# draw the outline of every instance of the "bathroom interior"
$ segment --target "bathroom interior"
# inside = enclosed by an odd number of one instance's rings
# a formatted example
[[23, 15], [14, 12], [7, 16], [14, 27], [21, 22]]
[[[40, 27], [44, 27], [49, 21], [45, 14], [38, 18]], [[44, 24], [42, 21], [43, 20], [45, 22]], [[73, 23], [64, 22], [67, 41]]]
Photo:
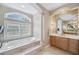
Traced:
[[0, 3], [0, 55], [79, 55], [79, 3]]

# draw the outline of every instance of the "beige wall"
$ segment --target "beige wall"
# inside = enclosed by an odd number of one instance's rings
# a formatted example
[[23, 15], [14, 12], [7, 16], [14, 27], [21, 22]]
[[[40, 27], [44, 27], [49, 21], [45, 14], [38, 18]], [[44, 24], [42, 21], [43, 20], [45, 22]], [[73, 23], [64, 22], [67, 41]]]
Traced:
[[43, 17], [43, 42], [45, 46], [49, 44], [49, 33], [50, 21], [50, 16], [47, 12], [42, 15]]
[[41, 40], [41, 30], [42, 32], [41, 28], [41, 24], [42, 26], [41, 21], [41, 15], [42, 14], [38, 13], [34, 15], [33, 16], [33, 35], [36, 39]]
[[[35, 24], [35, 27], [37, 27], [37, 31], [35, 28], [36, 31], [35, 32], [40, 34], [37, 36], [37, 34], [34, 35], [36, 36], [39, 38], [40, 36], [41, 41], [41, 45], [44, 46], [50, 45], [49, 44], [49, 33], [48, 35], [50, 24], [50, 16], [48, 11], [42, 7], [40, 5], [36, 4], [37, 7], [35, 8], [39, 11], [38, 12], [34, 17], [36, 18], [35, 23], [39, 23], [37, 25], [39, 24], [40, 26], [39, 27], [37, 26]], [[38, 9], [36, 8], [39, 7]], [[41, 9], [41, 13], [40, 11]], [[33, 20], [34, 20], [34, 19], [33, 18]]]

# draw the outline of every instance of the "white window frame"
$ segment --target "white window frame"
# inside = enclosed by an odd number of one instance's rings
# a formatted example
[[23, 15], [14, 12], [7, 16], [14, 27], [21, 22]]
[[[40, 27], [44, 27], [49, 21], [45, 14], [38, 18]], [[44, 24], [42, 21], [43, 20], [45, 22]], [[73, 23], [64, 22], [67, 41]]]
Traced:
[[[15, 40], [21, 38], [25, 38], [34, 36], [33, 35], [33, 26], [32, 28], [33, 24], [33, 20], [27, 17], [27, 14], [26, 17], [28, 18], [25, 18], [30, 20], [29, 24], [31, 25], [31, 35], [27, 36], [26, 35], [25, 33], [23, 37], [23, 34], [21, 37], [20, 26], [22, 25], [17, 23], [17, 24], [12, 23], [14, 24], [10, 23], [12, 24], [8, 23], [7, 25], [13, 26], [17, 26], [15, 25], [19, 26], [19, 28], [18, 35], [8, 36], [6, 35], [5, 37], [5, 33], [7, 33], [6, 29], [5, 31], [4, 29], [4, 40]], [[9, 21], [13, 21], [20, 22], [21, 24], [21, 21], [13, 20], [10, 18], [9, 20], [8, 15], [12, 14], [13, 13], [8, 13], [7, 15], [7, 12], [4, 16], [4, 27], [6, 24], [5, 20]], [[23, 23], [27, 23], [28, 22], [23, 22], [22, 20], [22, 24]], [[23, 14], [22, 13], [22, 15], [23, 15]]]

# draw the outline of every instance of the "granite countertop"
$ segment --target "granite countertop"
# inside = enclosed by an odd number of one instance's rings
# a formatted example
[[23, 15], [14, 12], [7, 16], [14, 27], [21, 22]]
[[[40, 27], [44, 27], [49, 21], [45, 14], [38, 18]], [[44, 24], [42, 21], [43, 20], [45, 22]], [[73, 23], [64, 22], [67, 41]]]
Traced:
[[75, 35], [65, 34], [60, 35], [62, 34], [58, 34], [54, 33], [55, 34], [50, 34], [50, 36], [57, 36], [67, 38], [79, 40], [79, 35]]

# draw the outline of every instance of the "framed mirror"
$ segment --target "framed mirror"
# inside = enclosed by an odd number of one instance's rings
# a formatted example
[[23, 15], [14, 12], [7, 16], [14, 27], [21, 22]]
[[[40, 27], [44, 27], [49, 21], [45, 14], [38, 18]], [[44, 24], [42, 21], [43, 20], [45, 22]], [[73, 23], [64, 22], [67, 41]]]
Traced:
[[[66, 13], [65, 13], [61, 15], [60, 16], [60, 17], [63, 21], [63, 34], [72, 34], [77, 35], [78, 33], [78, 12], [68, 12]], [[76, 9], [76, 11], [77, 11], [77, 10]]]
[[78, 33], [78, 27], [77, 20], [72, 20], [70, 21], [63, 21], [63, 33], [66, 34], [73, 34], [77, 35]]

